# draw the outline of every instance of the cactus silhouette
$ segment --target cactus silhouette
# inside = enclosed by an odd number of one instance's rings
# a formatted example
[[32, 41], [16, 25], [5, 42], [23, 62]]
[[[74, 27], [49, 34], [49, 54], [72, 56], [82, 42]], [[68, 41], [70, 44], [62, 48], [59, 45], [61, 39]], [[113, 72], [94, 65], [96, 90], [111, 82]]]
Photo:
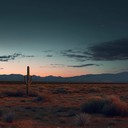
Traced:
[[27, 74], [24, 78], [26, 85], [26, 94], [28, 97], [29, 93], [29, 86], [31, 85], [32, 81], [32, 76], [30, 76], [30, 68], [31, 67], [27, 66]]

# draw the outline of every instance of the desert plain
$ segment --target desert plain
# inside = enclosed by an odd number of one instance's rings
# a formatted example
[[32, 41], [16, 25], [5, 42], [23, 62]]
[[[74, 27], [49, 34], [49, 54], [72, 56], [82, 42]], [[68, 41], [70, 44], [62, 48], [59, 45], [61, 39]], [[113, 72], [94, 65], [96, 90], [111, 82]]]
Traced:
[[101, 97], [105, 97], [112, 96], [117, 97], [126, 104], [128, 104], [128, 84], [125, 84], [97, 83], [74, 84], [70, 83], [33, 83], [29, 88], [29, 96], [26, 95], [26, 85], [22, 83], [1, 83], [0, 86], [0, 128], [81, 128], [118, 128], [128, 128], [128, 116], [107, 116], [100, 113], [88, 113], [88, 117], [82, 120], [88, 121], [84, 126], [79, 124], [77, 117], [81, 114], [81, 106], [92, 98]]

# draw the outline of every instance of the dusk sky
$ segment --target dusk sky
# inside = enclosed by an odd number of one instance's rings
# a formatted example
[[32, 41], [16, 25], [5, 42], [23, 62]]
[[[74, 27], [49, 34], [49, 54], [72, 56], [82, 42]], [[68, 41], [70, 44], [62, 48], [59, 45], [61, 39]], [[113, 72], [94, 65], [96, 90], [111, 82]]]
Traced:
[[1, 0], [0, 3], [0, 74], [26, 74], [26, 66], [30, 66], [32, 75], [46, 76], [50, 75], [67, 77], [68, 76], [74, 76], [88, 74], [112, 73], [123, 72], [128, 71], [128, 0]]

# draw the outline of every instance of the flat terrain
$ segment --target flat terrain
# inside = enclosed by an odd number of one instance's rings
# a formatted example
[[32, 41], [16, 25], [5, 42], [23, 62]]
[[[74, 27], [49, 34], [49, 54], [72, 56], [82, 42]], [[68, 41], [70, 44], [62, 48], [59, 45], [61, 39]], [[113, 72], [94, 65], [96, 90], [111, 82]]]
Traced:
[[[29, 96], [26, 96], [26, 85], [22, 84], [0, 84], [0, 128], [75, 128], [80, 127], [75, 124], [75, 117], [81, 113], [80, 106], [91, 98], [94, 97], [101, 97], [113, 95], [118, 97], [123, 101], [127, 103], [128, 103], [128, 84], [32, 84], [29, 88]], [[87, 128], [108, 128], [109, 124], [111, 124], [112, 128], [128, 128], [128, 117], [119, 117], [121, 116], [113, 117], [107, 117], [103, 115], [99, 114], [91, 114], [89, 115], [90, 117], [89, 122], [86, 127]]]

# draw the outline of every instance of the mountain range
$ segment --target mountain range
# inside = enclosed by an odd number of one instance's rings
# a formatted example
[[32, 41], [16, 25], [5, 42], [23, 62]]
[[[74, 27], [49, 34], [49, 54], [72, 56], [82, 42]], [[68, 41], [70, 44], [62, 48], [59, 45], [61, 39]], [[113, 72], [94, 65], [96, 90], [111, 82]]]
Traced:
[[[62, 83], [66, 82], [71, 83], [128, 83], [128, 72], [120, 72], [122, 73], [110, 74], [111, 73], [103, 74], [90, 74], [78, 76], [68, 77], [53, 76], [49, 76], [43, 77], [33, 75], [32, 77], [32, 81], [35, 82], [58, 82]], [[0, 81], [19, 81], [23, 82], [24, 80], [24, 76], [20, 74], [12, 74], [8, 75], [0, 75]]]

